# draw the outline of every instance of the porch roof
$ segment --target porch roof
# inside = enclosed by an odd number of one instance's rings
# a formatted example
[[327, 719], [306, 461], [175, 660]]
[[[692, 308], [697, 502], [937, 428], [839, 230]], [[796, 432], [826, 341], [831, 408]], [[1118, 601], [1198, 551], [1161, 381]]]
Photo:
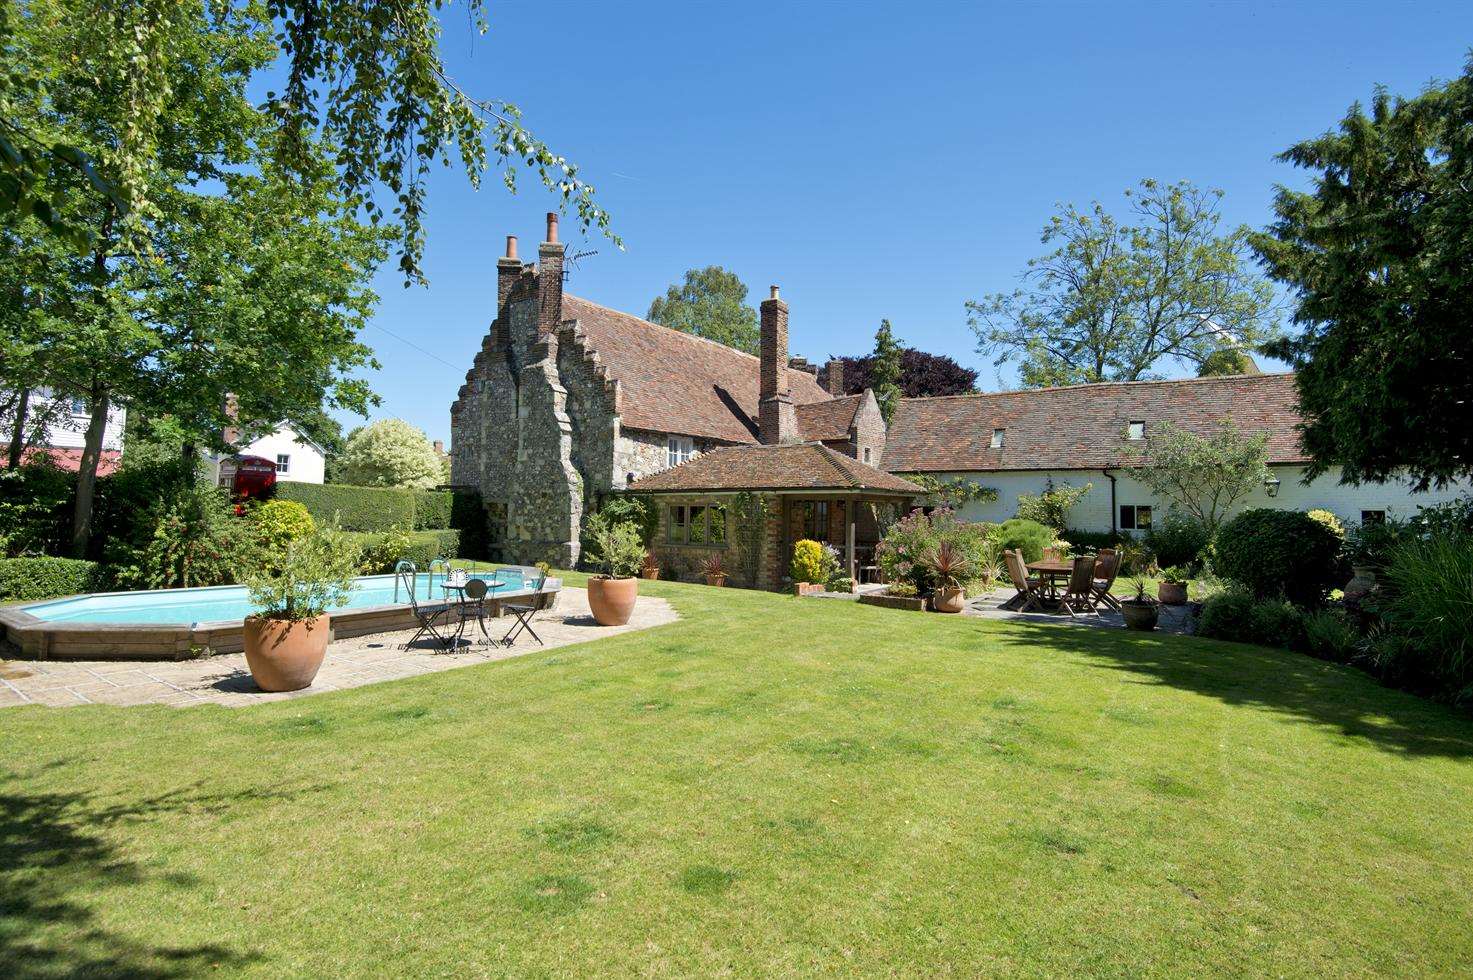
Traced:
[[635, 492], [820, 491], [870, 492], [890, 496], [910, 496], [924, 494], [924, 490], [909, 481], [858, 461], [817, 443], [720, 447], [703, 453], [676, 467], [637, 479], [628, 488]]

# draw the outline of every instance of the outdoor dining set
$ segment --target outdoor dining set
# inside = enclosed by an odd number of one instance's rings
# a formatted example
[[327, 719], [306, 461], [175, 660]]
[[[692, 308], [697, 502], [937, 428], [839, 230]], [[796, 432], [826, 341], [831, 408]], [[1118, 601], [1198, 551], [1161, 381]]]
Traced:
[[1093, 556], [1083, 555], [1067, 559], [1047, 550], [1039, 561], [1027, 563], [1019, 551], [1005, 551], [1003, 555], [1007, 572], [1016, 594], [1003, 604], [1003, 608], [1018, 612], [1041, 611], [1062, 611], [1072, 617], [1082, 614], [1097, 614], [1101, 605], [1120, 611], [1119, 601], [1110, 593], [1119, 572], [1120, 559], [1117, 550], [1105, 548]]
[[[474, 621], [486, 643], [510, 648], [524, 633], [544, 645], [533, 624], [536, 613], [552, 608], [562, 583], [536, 567], [505, 566], [484, 573], [448, 568], [437, 578], [432, 567], [425, 596], [421, 600], [417, 588], [420, 578], [414, 565], [406, 560], [396, 567], [395, 576], [407, 589], [409, 603], [419, 626], [418, 630], [404, 645], [406, 649], [426, 635], [437, 645], [446, 650], [456, 649], [464, 639], [469, 623]], [[490, 615], [510, 615], [512, 625], [499, 640], [494, 640], [487, 627], [488, 605], [493, 606]], [[437, 588], [441, 591], [438, 599], [433, 595]]]

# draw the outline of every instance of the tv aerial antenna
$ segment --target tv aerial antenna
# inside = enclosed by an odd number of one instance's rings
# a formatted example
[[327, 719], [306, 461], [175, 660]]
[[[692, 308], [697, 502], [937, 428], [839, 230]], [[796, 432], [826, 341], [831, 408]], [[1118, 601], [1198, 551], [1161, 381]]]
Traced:
[[594, 256], [598, 254], [599, 249], [583, 249], [573, 253], [565, 258], [562, 274], [562, 279], [564, 283], [569, 281], [572, 273], [577, 267], [580, 260]]

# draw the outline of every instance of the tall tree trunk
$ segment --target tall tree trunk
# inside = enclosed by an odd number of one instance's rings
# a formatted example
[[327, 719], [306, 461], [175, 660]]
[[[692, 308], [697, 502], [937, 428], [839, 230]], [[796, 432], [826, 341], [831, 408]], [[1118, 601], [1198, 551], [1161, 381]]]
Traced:
[[100, 386], [94, 386], [89, 402], [90, 414], [83, 452], [78, 473], [71, 548], [74, 557], [81, 558], [85, 556], [91, 535], [95, 488], [110, 405], [109, 392]]
[[30, 388], [24, 388], [19, 392], [17, 405], [14, 417], [13, 429], [9, 444], [7, 465], [11, 469], [17, 468], [20, 464], [23, 451], [25, 447], [25, 438], [24, 431], [27, 420], [30, 392]]

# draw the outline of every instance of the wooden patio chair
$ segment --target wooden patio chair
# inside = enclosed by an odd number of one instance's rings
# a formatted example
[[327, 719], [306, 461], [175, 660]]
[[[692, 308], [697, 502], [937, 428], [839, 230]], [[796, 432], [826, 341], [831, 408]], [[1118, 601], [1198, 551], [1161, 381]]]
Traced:
[[1092, 614], [1098, 613], [1098, 601], [1094, 592], [1094, 585], [1096, 558], [1081, 556], [1075, 558], [1067, 589], [1060, 597], [1060, 605], [1072, 617], [1082, 610]]
[[1026, 567], [1019, 552], [1015, 551], [1003, 551], [1004, 563], [1017, 594], [1004, 603], [1002, 607], [1025, 613], [1033, 608], [1043, 609], [1043, 604], [1041, 593], [1041, 578], [1029, 578]]
[[1120, 563], [1119, 553], [1113, 549], [1101, 549], [1097, 554], [1094, 575], [1094, 594], [1096, 599], [1118, 612], [1120, 611], [1119, 601], [1111, 592], [1118, 575]]

